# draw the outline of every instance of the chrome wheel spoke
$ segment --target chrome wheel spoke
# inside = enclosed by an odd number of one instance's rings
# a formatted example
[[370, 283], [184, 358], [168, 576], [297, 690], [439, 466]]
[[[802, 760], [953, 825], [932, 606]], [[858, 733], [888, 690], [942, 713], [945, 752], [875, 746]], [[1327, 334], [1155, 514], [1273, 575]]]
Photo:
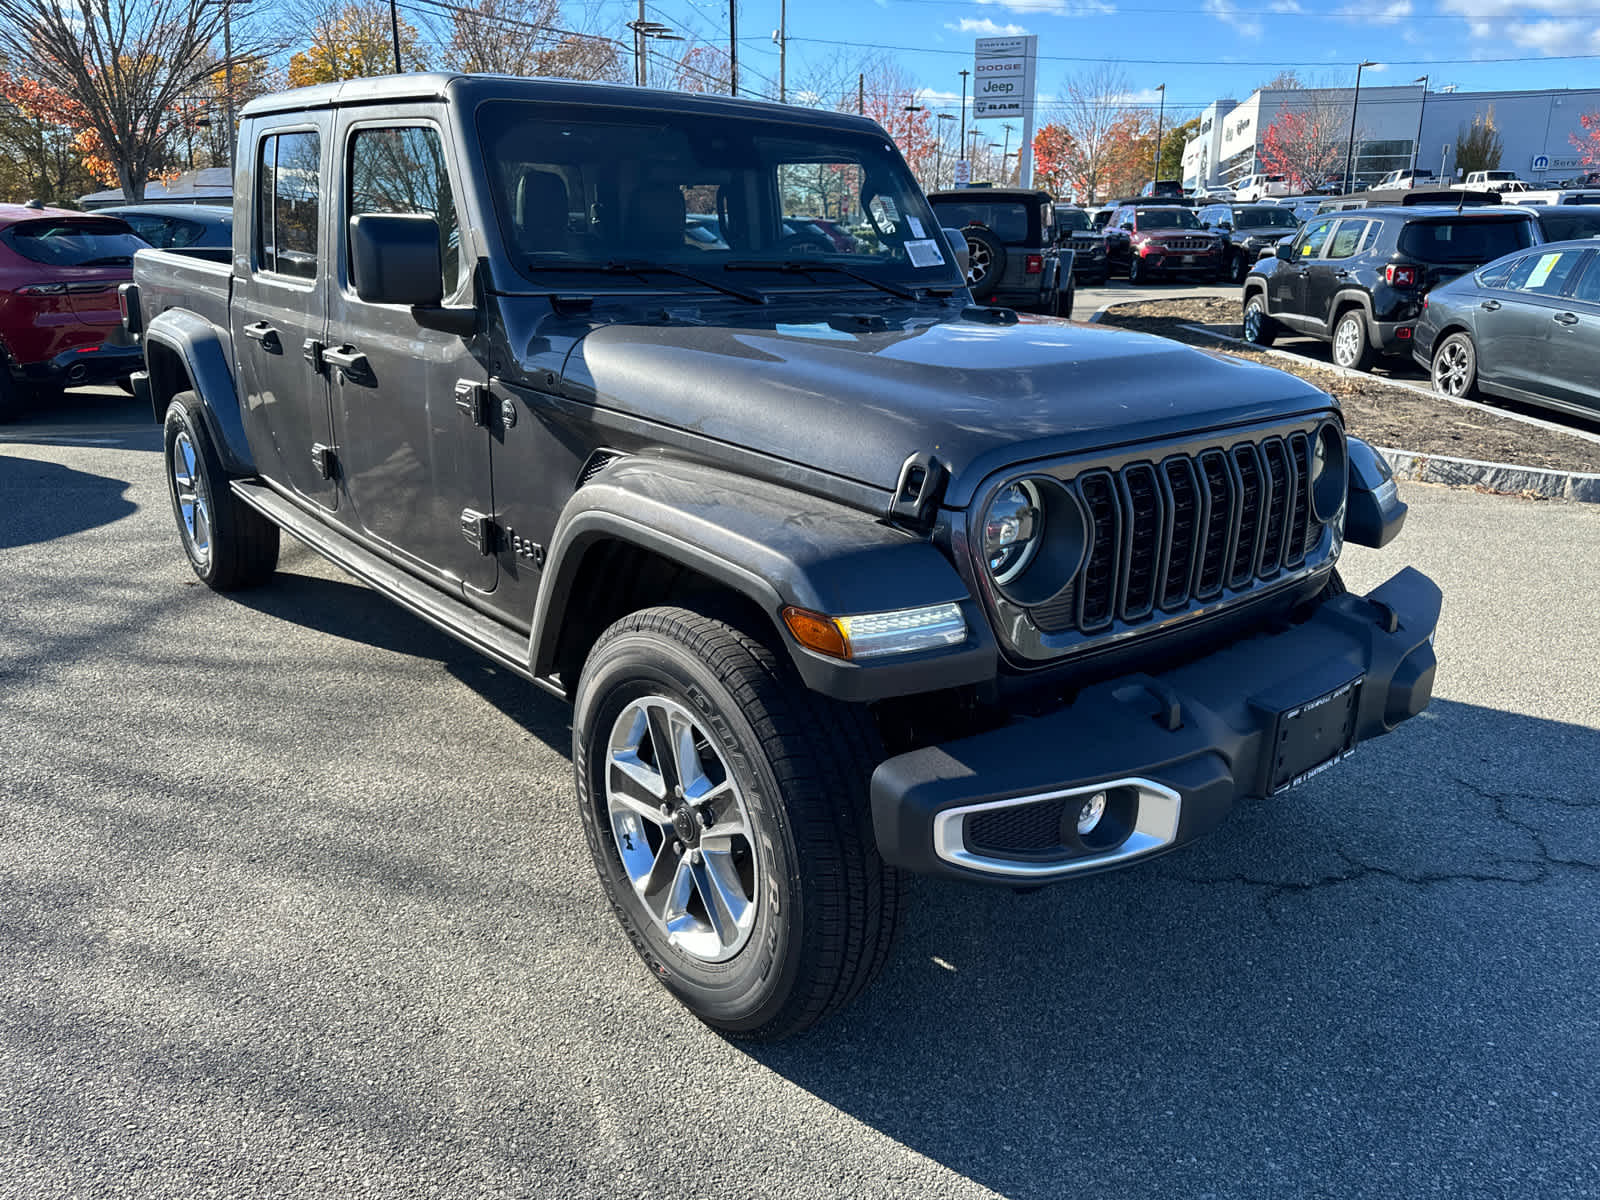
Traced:
[[745, 896], [732, 855], [720, 852], [707, 851], [702, 854], [700, 862], [691, 868], [695, 885], [719, 942], [725, 946], [735, 941], [746, 926], [752, 913], [752, 902]]
[[681, 844], [668, 839], [663, 841], [649, 873], [638, 884], [638, 890], [647, 907], [660, 919], [666, 920], [670, 913], [674, 896], [685, 893], [678, 906], [680, 913], [685, 902], [689, 876]]

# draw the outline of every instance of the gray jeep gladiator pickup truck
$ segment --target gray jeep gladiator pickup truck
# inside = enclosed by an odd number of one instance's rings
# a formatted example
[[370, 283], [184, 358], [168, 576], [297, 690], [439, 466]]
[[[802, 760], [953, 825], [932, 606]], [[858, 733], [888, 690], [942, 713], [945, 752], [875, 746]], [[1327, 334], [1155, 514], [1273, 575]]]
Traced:
[[[284, 529], [400, 604], [571, 704], [577, 809], [606, 896], [636, 950], [668, 989], [711, 1026], [755, 1039], [800, 1031], [849, 1002], [885, 963], [902, 910], [906, 872], [1025, 887], [1143, 861], [1213, 830], [1240, 798], [1274, 796], [1421, 711], [1431, 696], [1439, 590], [1408, 568], [1366, 597], [1346, 593], [1335, 568], [1344, 541], [1384, 545], [1406, 512], [1379, 457], [1345, 432], [1336, 402], [1295, 377], [1151, 337], [974, 306], [949, 240], [885, 132], [853, 115], [603, 85], [421, 74], [324, 86], [255, 100], [242, 113], [231, 263], [139, 251], [125, 309], [147, 359], [135, 385], [165, 429], [165, 471], [184, 551], [198, 577], [220, 592], [268, 581]], [[854, 230], [854, 246], [816, 236], [796, 214]]]

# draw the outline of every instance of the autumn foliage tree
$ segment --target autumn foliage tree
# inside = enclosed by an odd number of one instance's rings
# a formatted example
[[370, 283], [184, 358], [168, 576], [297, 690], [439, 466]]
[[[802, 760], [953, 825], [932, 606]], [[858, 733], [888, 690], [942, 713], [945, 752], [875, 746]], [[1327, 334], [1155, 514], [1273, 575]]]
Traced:
[[1266, 173], [1282, 175], [1293, 191], [1313, 191], [1342, 178], [1348, 146], [1348, 109], [1332, 104], [1312, 103], [1286, 109], [1277, 115], [1264, 132], [1257, 158], [1260, 169]]
[[[70, 5], [53, 0], [0, 0], [0, 50], [14, 63], [27, 64], [25, 72], [0, 80], [0, 94], [34, 119], [71, 128], [75, 146], [91, 170], [119, 184], [128, 200], [142, 200], [147, 180], [168, 161], [170, 126], [193, 106], [193, 95], [219, 64], [225, 9], [209, 0], [84, 0]], [[255, 58], [258, 49], [237, 38], [232, 50], [236, 62]]]
[[1458, 130], [1455, 161], [1458, 170], [1467, 173], [1500, 168], [1503, 152], [1503, 140], [1495, 121], [1494, 107], [1490, 106], [1486, 113], [1476, 114], [1470, 123], [1461, 125]]
[[1033, 148], [1035, 184], [1061, 198], [1073, 196], [1077, 189], [1077, 180], [1073, 166], [1078, 154], [1076, 145], [1067, 130], [1059, 123], [1048, 123], [1035, 133]]
[[[381, 0], [350, 0], [337, 6], [317, 9], [309, 13], [310, 44], [290, 58], [288, 70], [288, 85], [296, 87], [395, 73], [395, 61], [389, 5]], [[416, 28], [402, 18], [398, 22], [402, 68], [409, 71], [427, 69], [429, 56]]]
[[1584, 133], [1581, 137], [1576, 134], [1569, 135], [1570, 142], [1579, 152], [1581, 164], [1587, 167], [1600, 167], [1600, 109], [1579, 115], [1579, 121]]

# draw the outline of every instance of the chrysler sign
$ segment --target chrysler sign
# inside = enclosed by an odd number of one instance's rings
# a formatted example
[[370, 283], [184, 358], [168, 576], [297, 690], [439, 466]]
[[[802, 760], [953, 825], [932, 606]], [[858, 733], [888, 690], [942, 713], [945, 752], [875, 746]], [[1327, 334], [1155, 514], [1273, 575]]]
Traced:
[[1037, 35], [977, 39], [975, 45], [974, 94], [974, 119], [1023, 118], [1032, 107], [1034, 96]]

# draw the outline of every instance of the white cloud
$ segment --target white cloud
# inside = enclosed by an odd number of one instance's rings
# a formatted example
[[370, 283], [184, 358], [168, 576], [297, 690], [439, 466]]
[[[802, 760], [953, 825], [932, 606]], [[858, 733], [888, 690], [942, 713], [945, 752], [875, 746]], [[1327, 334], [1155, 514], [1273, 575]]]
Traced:
[[1016, 13], [1073, 17], [1095, 14], [1106, 14], [1116, 12], [1115, 5], [1107, 0], [976, 0], [981, 6], [995, 5]]
[[[1594, 0], [1442, 0], [1440, 11], [1468, 18], [1467, 29], [1470, 37], [1478, 41], [1495, 43], [1502, 48], [1507, 41], [1520, 48], [1535, 50], [1548, 55], [1580, 53], [1600, 49], [1600, 32], [1592, 18]], [[1473, 56], [1483, 56], [1488, 52], [1481, 48]]]
[[1272, 12], [1286, 14], [1301, 14], [1305, 11], [1298, 0], [1272, 0], [1269, 7]]
[[1023, 26], [1013, 23], [1001, 25], [988, 18], [979, 19], [962, 18], [958, 24], [946, 23], [945, 28], [959, 33], [983, 36], [1019, 36], [1027, 34], [1028, 30]]
[[1518, 47], [1535, 50], [1547, 55], [1556, 56], [1600, 50], [1600, 32], [1591, 21], [1547, 19], [1533, 22], [1508, 23], [1505, 27], [1505, 35]]
[[1251, 38], [1260, 38], [1263, 33], [1263, 27], [1260, 21], [1238, 12], [1231, 0], [1204, 0], [1203, 8], [1206, 12], [1222, 22], [1231, 26], [1244, 36]]
[[1336, 15], [1348, 21], [1369, 25], [1395, 25], [1408, 18], [1413, 14], [1413, 6], [1410, 0], [1392, 0], [1392, 2], [1378, 6], [1350, 4], [1339, 8]]

